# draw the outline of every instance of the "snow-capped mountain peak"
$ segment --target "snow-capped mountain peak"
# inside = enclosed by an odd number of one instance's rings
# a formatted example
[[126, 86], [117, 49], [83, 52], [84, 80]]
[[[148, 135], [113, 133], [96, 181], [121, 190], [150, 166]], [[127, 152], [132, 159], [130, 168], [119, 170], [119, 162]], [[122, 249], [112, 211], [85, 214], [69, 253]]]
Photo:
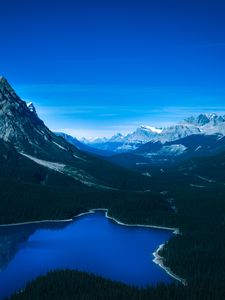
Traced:
[[124, 140], [124, 136], [120, 133], [118, 133], [114, 135], [109, 139], [109, 141], [114, 142], [120, 142]]
[[131, 133], [127, 134], [124, 138], [124, 141], [127, 143], [132, 143], [143, 144], [148, 142], [156, 137], [159, 133], [157, 133], [153, 128], [153, 130], [149, 127], [145, 126], [141, 126], [136, 129], [136, 130]]
[[141, 125], [140, 127], [141, 129], [150, 131], [156, 133], [160, 134], [162, 131], [162, 129], [160, 128], [158, 128], [150, 126], [145, 125]]
[[218, 115], [215, 113], [211, 113], [207, 114], [200, 114], [197, 116], [192, 116], [177, 124], [168, 127], [162, 128], [156, 128], [152, 126], [148, 126], [144, 125], [140, 126], [135, 130], [127, 135], [117, 134], [110, 138], [98, 139], [91, 141], [87, 141], [86, 143], [91, 145], [96, 148], [118, 152], [130, 151], [136, 149], [142, 145], [149, 142], [159, 142], [163, 143], [175, 141], [192, 135], [201, 134], [209, 135], [214, 134], [225, 135], [225, 116]]
[[27, 106], [30, 111], [31, 112], [35, 114], [37, 116], [36, 108], [35, 107], [32, 102], [28, 102], [30, 103], [27, 103]]
[[193, 117], [193, 116], [189, 118], [184, 120], [184, 124], [188, 125], [192, 125], [196, 127], [197, 128], [199, 128], [200, 132], [208, 135], [213, 134], [218, 134], [225, 135], [225, 116], [219, 115], [218, 115], [215, 113], [212, 113], [208, 114], [201, 114], [196, 117]]

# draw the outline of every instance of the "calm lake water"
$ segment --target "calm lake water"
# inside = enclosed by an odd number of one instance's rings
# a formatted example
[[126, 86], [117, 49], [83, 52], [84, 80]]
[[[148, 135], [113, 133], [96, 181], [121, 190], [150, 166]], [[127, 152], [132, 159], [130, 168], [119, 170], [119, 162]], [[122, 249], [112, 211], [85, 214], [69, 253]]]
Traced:
[[0, 227], [0, 300], [5, 297], [24, 287], [28, 281], [35, 279], [38, 275], [47, 273], [50, 270], [62, 268], [66, 268], [91, 272], [104, 277], [123, 282], [130, 285], [143, 286], [150, 284], [154, 285], [160, 282], [170, 283], [173, 280], [167, 273], [153, 262], [153, 253], [158, 247], [172, 236], [172, 232], [167, 230], [139, 227], [129, 227], [120, 225], [106, 218], [103, 212], [98, 212], [91, 214], [87, 214], [77, 218], [72, 222], [32, 224], [7, 227]]

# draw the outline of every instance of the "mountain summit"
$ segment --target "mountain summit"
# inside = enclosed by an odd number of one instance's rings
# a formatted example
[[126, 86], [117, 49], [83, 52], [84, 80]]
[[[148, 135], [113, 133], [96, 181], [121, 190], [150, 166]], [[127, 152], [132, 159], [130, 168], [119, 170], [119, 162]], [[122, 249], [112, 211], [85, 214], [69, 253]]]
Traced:
[[43, 141], [43, 139], [51, 139], [51, 133], [44, 124], [37, 116], [38, 115], [32, 113], [27, 106], [25, 101], [21, 100], [5, 78], [1, 76], [0, 81], [0, 127], [1, 129], [0, 134], [0, 138], [7, 142], [13, 143], [16, 148], [23, 150], [28, 149], [32, 145], [39, 146]]
[[9, 93], [16, 95], [15, 92], [10, 85], [5, 77], [1, 76], [0, 77], [0, 90], [3, 94], [5, 91], [11, 92]]
[[184, 120], [184, 123], [187, 125], [191, 125], [195, 126], [200, 129], [201, 132], [208, 135], [213, 134], [218, 134], [225, 135], [225, 116], [219, 115], [215, 113], [210, 113], [212, 114], [201, 114], [196, 117], [193, 117], [193, 116]]
[[220, 123], [221, 123], [225, 122], [225, 116], [217, 115], [216, 113], [212, 113], [210, 114], [201, 114], [196, 117], [190, 117], [184, 120], [184, 122], [188, 124], [192, 124], [198, 126], [203, 126], [209, 123], [213, 123], [211, 124], [215, 126], [218, 125]]
[[37, 116], [36, 108], [35, 107], [32, 102], [28, 102], [30, 103], [27, 103], [27, 106], [30, 111]]
[[[49, 130], [42, 120], [38, 116], [35, 108], [32, 102], [28, 104], [18, 96], [5, 78], [1, 76], [0, 83], [0, 139], [13, 145], [18, 151], [37, 156], [43, 156], [46, 158], [52, 158], [51, 153], [53, 152], [58, 155], [59, 149], [68, 152], [73, 147], [63, 139], [57, 136]], [[74, 153], [78, 151], [76, 148], [73, 148]]]

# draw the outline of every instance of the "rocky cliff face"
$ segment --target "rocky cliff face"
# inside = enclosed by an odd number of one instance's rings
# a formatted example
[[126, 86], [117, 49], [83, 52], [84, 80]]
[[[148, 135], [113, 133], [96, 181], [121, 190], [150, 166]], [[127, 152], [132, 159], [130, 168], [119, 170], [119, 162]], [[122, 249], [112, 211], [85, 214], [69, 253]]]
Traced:
[[23, 151], [31, 145], [38, 147], [45, 140], [47, 141], [52, 139], [52, 134], [44, 124], [38, 117], [38, 116], [30, 111], [25, 102], [20, 99], [5, 78], [1, 77], [0, 80], [0, 136], [4, 141], [12, 143], [15, 147]]

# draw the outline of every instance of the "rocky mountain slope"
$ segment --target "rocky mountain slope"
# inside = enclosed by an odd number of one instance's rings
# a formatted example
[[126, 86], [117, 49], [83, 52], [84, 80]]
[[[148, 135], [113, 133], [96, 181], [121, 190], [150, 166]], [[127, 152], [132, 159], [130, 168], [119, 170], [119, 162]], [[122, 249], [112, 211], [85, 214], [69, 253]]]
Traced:
[[[25, 161], [23, 165], [27, 165], [27, 161], [32, 162], [32, 166], [29, 173], [41, 167], [45, 174], [47, 180], [49, 171], [62, 175], [67, 176], [78, 182], [87, 186], [107, 189], [110, 188], [132, 188], [133, 185], [140, 190], [143, 181], [136, 175], [111, 164], [89, 154], [82, 152], [62, 138], [56, 135], [48, 129], [41, 119], [40, 120], [33, 105], [30, 104], [27, 106], [26, 102], [22, 101], [9, 84], [5, 78], [1, 77], [0, 80], [0, 140], [3, 146], [2, 151], [4, 160], [12, 164], [13, 160], [8, 158], [8, 154], [4, 152], [3, 148], [13, 147], [15, 161], [21, 160]], [[25, 173], [22, 169], [21, 173]], [[19, 169], [16, 172], [20, 173]]]

